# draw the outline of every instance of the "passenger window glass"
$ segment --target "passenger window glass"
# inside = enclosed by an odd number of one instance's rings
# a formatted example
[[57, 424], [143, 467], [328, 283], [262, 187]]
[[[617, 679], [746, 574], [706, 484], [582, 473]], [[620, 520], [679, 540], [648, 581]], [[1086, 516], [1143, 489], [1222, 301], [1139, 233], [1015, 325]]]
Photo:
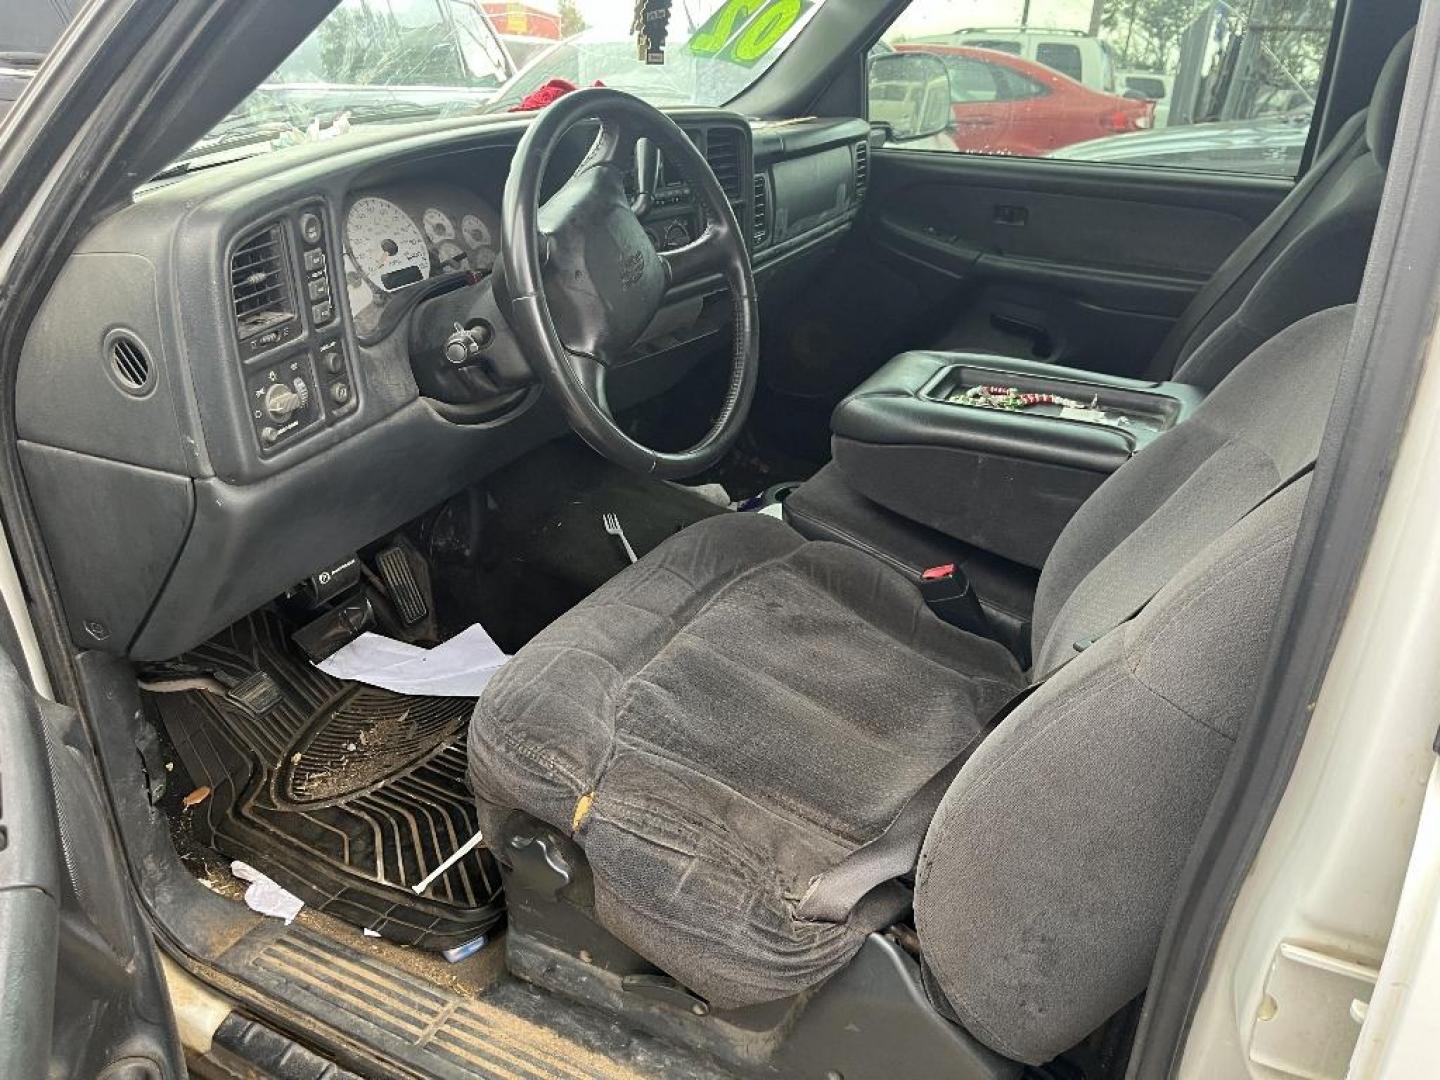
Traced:
[[1077, 81], [1082, 81], [1084, 75], [1080, 48], [1076, 44], [1041, 41], [1036, 43], [1035, 58], [1038, 63], [1062, 73]]
[[1011, 70], [999, 69], [997, 73], [1001, 75], [1001, 81], [1005, 88], [1004, 95], [1007, 100], [1019, 100], [1044, 96], [1050, 92], [1048, 87], [1043, 84]]
[[1000, 89], [991, 67], [981, 62], [953, 56], [940, 58], [945, 62], [950, 81], [952, 102], [959, 103], [994, 101], [1000, 97]]
[[[1024, 25], [1008, 26], [996, 16], [997, 0], [912, 0], [871, 52], [874, 59], [889, 53], [927, 53], [941, 61], [950, 81], [952, 108], [949, 129], [937, 133], [933, 109], [922, 123], [907, 115], [892, 124], [891, 146], [902, 149], [977, 153], [1295, 177], [1309, 135], [1333, 22], [1335, 0], [1246, 0], [1245, 4], [1204, 0], [1026, 0]], [[884, 64], [886, 112], [894, 115], [897, 100], [922, 110], [929, 96], [896, 85], [894, 73], [908, 69]], [[930, 79], [929, 69], [917, 64], [910, 69], [916, 79]]]

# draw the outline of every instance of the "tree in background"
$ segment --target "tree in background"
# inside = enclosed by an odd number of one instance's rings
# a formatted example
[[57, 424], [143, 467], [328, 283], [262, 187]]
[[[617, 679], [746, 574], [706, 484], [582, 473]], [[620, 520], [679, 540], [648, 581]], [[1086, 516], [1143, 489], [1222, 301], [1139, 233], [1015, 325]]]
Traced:
[[560, 31], [562, 38], [567, 38], [586, 29], [587, 24], [577, 5], [576, 0], [560, 0], [558, 7], [560, 19]]
[[1210, 13], [1223, 21], [1232, 36], [1251, 35], [1264, 46], [1251, 62], [1270, 69], [1265, 76], [1314, 89], [1321, 69], [1330, 34], [1335, 0], [1099, 0], [1093, 2], [1091, 27], [1098, 28], [1115, 53], [1121, 69], [1175, 72], [1183, 34], [1192, 23]]
[[1208, 5], [1194, 0], [1109, 0], [1097, 20], [1106, 40], [1116, 52], [1118, 64], [1122, 69], [1173, 71], [1178, 55], [1180, 39], [1185, 29]]

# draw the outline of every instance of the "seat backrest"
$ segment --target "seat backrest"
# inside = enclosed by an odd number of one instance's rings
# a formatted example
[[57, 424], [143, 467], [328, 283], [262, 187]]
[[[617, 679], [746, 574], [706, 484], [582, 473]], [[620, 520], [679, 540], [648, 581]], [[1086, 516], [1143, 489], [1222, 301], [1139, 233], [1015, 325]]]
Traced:
[[1259, 344], [1303, 317], [1325, 308], [1355, 302], [1376, 220], [1413, 42], [1413, 30], [1397, 42], [1384, 66], [1368, 108], [1342, 125], [1325, 151], [1280, 204], [1225, 261], [1187, 307], [1157, 353], [1149, 374], [1211, 389]]
[[[1063, 532], [1042, 571], [1035, 612], [1036, 672], [1054, 675], [998, 727], [963, 768], [932, 822], [917, 874], [916, 923], [931, 973], [966, 1029], [1008, 1057], [1038, 1064], [1077, 1042], [1143, 989], [1177, 877], [1257, 687], [1309, 481], [1307, 477], [1265, 498], [1316, 456], [1354, 318], [1348, 306], [1310, 315], [1259, 348], [1227, 377], [1188, 421], [1160, 438], [1101, 485]], [[1095, 641], [1077, 654], [1075, 642]]]

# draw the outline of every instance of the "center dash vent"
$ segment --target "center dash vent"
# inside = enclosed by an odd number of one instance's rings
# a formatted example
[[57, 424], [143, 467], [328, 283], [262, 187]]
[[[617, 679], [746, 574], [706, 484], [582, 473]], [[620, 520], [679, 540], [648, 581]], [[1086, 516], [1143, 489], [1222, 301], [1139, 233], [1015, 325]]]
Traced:
[[236, 248], [231, 261], [230, 276], [233, 307], [239, 337], [244, 340], [294, 318], [295, 312], [290, 271], [288, 266], [284, 233], [281, 225], [277, 223], [261, 230], [248, 238]]
[[855, 188], [855, 198], [857, 203], [863, 201], [868, 189], [870, 154], [870, 144], [868, 139], [855, 144], [854, 152]]
[[739, 202], [744, 196], [741, 162], [741, 133], [733, 128], [710, 128], [705, 148], [705, 156], [723, 191], [732, 202]]
[[753, 231], [753, 246], [758, 249], [764, 245], [769, 236], [769, 191], [764, 174], [754, 174]]

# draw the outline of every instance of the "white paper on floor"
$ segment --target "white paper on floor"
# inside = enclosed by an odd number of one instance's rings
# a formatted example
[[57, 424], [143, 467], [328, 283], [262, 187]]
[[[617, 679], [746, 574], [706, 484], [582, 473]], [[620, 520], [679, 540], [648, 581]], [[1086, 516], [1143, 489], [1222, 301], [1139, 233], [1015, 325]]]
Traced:
[[303, 908], [304, 902], [255, 868], [238, 859], [231, 862], [231, 872], [236, 878], [250, 883], [244, 895], [244, 901], [249, 908], [261, 914], [283, 919], [288, 926]]
[[373, 633], [365, 633], [316, 665], [323, 672], [336, 678], [361, 682], [406, 695], [476, 697], [508, 658], [478, 623], [429, 650]]

